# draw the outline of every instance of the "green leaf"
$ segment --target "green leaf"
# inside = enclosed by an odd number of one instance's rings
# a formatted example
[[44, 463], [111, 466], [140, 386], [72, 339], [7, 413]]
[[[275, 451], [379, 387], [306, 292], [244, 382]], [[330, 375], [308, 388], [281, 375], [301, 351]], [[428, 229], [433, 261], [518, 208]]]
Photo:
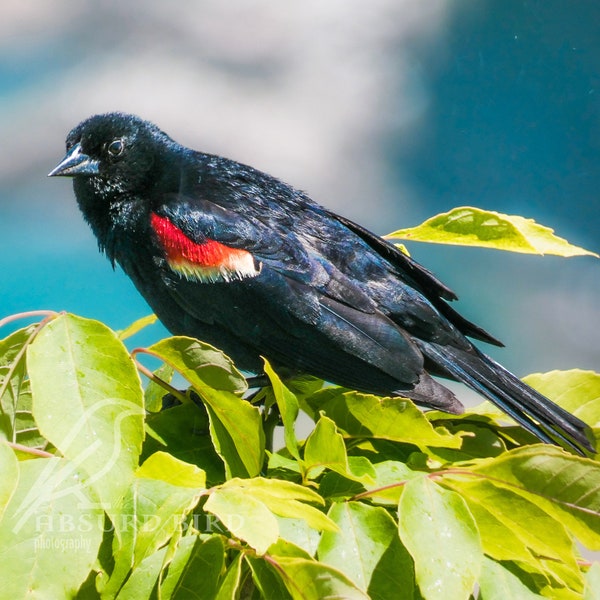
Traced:
[[[366, 456], [356, 456], [350, 455], [348, 459], [349, 471], [346, 473], [326, 472], [319, 482], [319, 491], [323, 497], [339, 500], [346, 499], [361, 495], [368, 496], [371, 501], [381, 504], [397, 505], [404, 484], [406, 480], [422, 474], [411, 470], [404, 462], [388, 460], [382, 460], [373, 464]], [[376, 459], [382, 459], [387, 455], [383, 451]]]
[[280, 538], [278, 541], [269, 548], [269, 556], [304, 558], [308, 560], [312, 560], [312, 556], [305, 550], [292, 542]]
[[153, 598], [153, 592], [159, 577], [163, 570], [166, 554], [169, 547], [166, 546], [144, 559], [140, 564], [132, 573], [118, 593], [115, 600], [138, 600], [141, 598]]
[[218, 484], [224, 480], [224, 470], [223, 461], [216, 452], [209, 433], [209, 424], [208, 417], [203, 408], [191, 403], [187, 403], [147, 416], [147, 423], [156, 437], [147, 437], [144, 444], [142, 457], [145, 459], [156, 451], [164, 450], [183, 461], [194, 464], [206, 472], [207, 479], [210, 485]]
[[304, 465], [307, 475], [310, 474], [313, 478], [318, 476], [325, 468], [329, 468], [339, 473], [346, 474], [348, 470], [348, 464], [345, 444], [342, 435], [338, 433], [334, 422], [325, 416], [321, 416], [317, 423], [315, 428], [307, 438], [304, 449]]
[[155, 323], [159, 318], [154, 314], [150, 314], [135, 321], [124, 329], [117, 332], [119, 339], [124, 340], [134, 335], [146, 327]]
[[229, 565], [221, 581], [215, 600], [238, 600], [240, 596], [240, 591], [242, 571], [242, 561], [243, 557], [242, 553], [238, 553]]
[[285, 452], [279, 451], [281, 452], [271, 453], [267, 452], [269, 460], [268, 461], [268, 470], [269, 476], [295, 481], [300, 479], [301, 468], [298, 461], [285, 456]]
[[533, 600], [542, 598], [543, 596], [536, 594], [521, 581], [517, 576], [507, 569], [501, 564], [486, 557], [483, 562], [481, 575], [479, 580], [480, 590], [482, 600], [505, 600], [509, 599], [528, 600]]
[[205, 489], [206, 481], [205, 473], [194, 465], [182, 461], [165, 452], [157, 452], [152, 455], [137, 469], [136, 476], [154, 480], [164, 481], [174, 486], [198, 489]]
[[247, 390], [246, 380], [231, 360], [220, 350], [208, 344], [195, 339], [183, 336], [174, 336], [162, 340], [154, 344], [147, 349], [150, 353], [155, 354], [182, 374], [201, 393], [204, 388], [241, 394]]
[[556, 447], [548, 445], [534, 445], [513, 450], [493, 459], [482, 461], [473, 467], [473, 471], [481, 475], [492, 478], [494, 485], [505, 487], [529, 499], [564, 525], [576, 535], [584, 545], [593, 550], [600, 550], [600, 463], [584, 458], [572, 455]]
[[37, 434], [31, 413], [31, 397], [25, 369], [25, 354], [26, 344], [30, 341], [36, 325], [32, 325], [14, 332], [7, 337], [0, 341], [0, 438], [30, 446], [40, 445], [41, 440], [36, 438], [32, 443], [30, 439], [25, 439], [25, 431], [31, 431]]
[[281, 577], [286, 588], [294, 600], [322, 600], [326, 598], [343, 598], [349, 600], [369, 600], [368, 596], [338, 570], [318, 562], [304, 558], [278, 556], [272, 558], [274, 565]]
[[217, 451], [225, 463], [227, 477], [241, 476], [252, 477], [258, 474], [262, 468], [265, 442], [260, 413], [258, 409], [254, 407], [234, 393], [246, 390], [246, 381], [225, 355], [211, 346], [190, 338], [175, 337], [164, 340], [150, 347], [148, 351], [165, 361], [188, 380], [200, 396], [207, 409], [210, 421], [210, 432]]
[[310, 396], [322, 388], [325, 382], [323, 380], [307, 374], [301, 374], [286, 379], [285, 384], [290, 391], [299, 401], [299, 403], [307, 397]]
[[369, 497], [372, 501], [383, 504], [388, 504], [397, 505], [403, 490], [404, 484], [413, 478], [422, 477], [422, 473], [412, 470], [404, 463], [397, 461], [386, 460], [374, 465], [375, 475], [374, 482], [365, 484], [365, 489], [369, 492]]
[[[513, 531], [505, 522], [512, 519], [502, 512], [502, 508], [487, 504], [487, 496], [483, 493], [474, 493], [456, 486], [461, 492], [478, 526], [484, 553], [497, 560], [511, 560], [523, 563], [534, 564], [537, 569], [542, 570], [538, 559], [534, 557], [528, 545], [534, 545], [534, 542], [528, 542], [528, 538], [536, 538], [533, 534], [525, 535], [522, 530], [531, 524], [529, 522], [519, 523], [518, 531]], [[549, 515], [545, 515], [546, 521]], [[523, 512], [519, 511], [517, 516]], [[526, 536], [526, 540], [521, 539]], [[562, 532], [564, 536], [564, 527]]]
[[197, 503], [201, 493], [204, 489], [204, 475], [191, 465], [182, 468], [182, 462], [164, 453], [158, 453], [148, 459], [138, 470], [133, 489], [126, 499], [123, 513], [131, 518], [135, 536], [134, 565], [139, 564], [141, 560], [155, 551], [162, 545], [178, 530], [183, 519]]
[[556, 370], [545, 373], [537, 373], [526, 376], [523, 381], [593, 427], [600, 427], [600, 374], [579, 369]]
[[319, 530], [336, 530], [337, 528], [326, 515], [316, 508], [306, 503], [324, 504], [323, 498], [311, 489], [285, 480], [269, 479], [258, 477], [251, 479], [233, 479], [226, 482], [220, 487], [221, 489], [238, 490], [247, 497], [252, 497], [262, 502], [275, 514], [282, 517], [302, 518], [313, 528]]
[[442, 213], [427, 220], [417, 227], [398, 230], [385, 236], [386, 238], [469, 246], [477, 246], [522, 253], [541, 254], [551, 254], [567, 257], [581, 255], [599, 256], [594, 253], [570, 244], [565, 240], [555, 235], [552, 229], [538, 224], [533, 220], [519, 216], [503, 214], [471, 207], [458, 207], [446, 213]]
[[[527, 564], [531, 568], [546, 576], [566, 580], [565, 584], [574, 589], [582, 589], [583, 585], [581, 574], [576, 559], [574, 543], [562, 524], [539, 507], [536, 503], [514, 491], [501, 486], [496, 486], [494, 481], [484, 479], [464, 479], [452, 481], [452, 487], [460, 491], [477, 523], [485, 553], [496, 560], [509, 560]], [[553, 567], [558, 564], [562, 564], [562, 573], [557, 573]], [[545, 563], [539, 557], [545, 557]]]
[[265, 365], [264, 369], [265, 373], [269, 378], [282, 420], [284, 428], [284, 439], [286, 447], [290, 454], [296, 459], [300, 459], [300, 455], [298, 449], [298, 443], [295, 432], [295, 424], [299, 410], [298, 401], [295, 395], [285, 386], [270, 365], [265, 359]]
[[586, 575], [586, 585], [584, 597], [584, 600], [600, 600], [600, 563], [595, 562], [590, 567]]
[[206, 511], [215, 515], [222, 521], [223, 525], [237, 537], [245, 541], [260, 554], [264, 554], [271, 545], [277, 541], [279, 534], [279, 523], [275, 516], [299, 518], [305, 520], [309, 526], [317, 530], [337, 528], [326, 515], [306, 502], [315, 502], [320, 504], [324, 502], [321, 496], [308, 488], [287, 481], [261, 478], [247, 479], [235, 478], [212, 490], [204, 507]]
[[0, 478], [0, 521], [9, 503], [12, 496], [17, 488], [19, 476], [19, 464], [14, 452], [9, 446], [0, 441], [0, 472], [2, 475]]
[[414, 572], [412, 559], [399, 540], [397, 525], [385, 509], [357, 502], [333, 504], [328, 516], [339, 526], [339, 532], [323, 532], [318, 549], [319, 560], [341, 571], [372, 599], [412, 599], [414, 588]]
[[342, 430], [351, 438], [377, 438], [414, 444], [420, 447], [436, 447], [459, 448], [462, 442], [459, 436], [450, 435], [443, 429], [435, 429], [420, 410], [410, 400], [398, 398], [385, 398], [337, 388], [329, 388], [315, 394], [308, 401], [315, 410], [323, 411]]
[[[160, 385], [151, 380], [148, 384], [144, 392], [144, 401], [146, 410], [150, 412], [158, 412], [162, 410], [163, 406], [163, 398], [167, 393], [165, 389]], [[164, 364], [153, 372], [154, 375], [166, 383], [170, 383], [174, 374], [174, 370], [171, 366]]]
[[245, 557], [251, 569], [254, 582], [261, 598], [275, 598], [278, 600], [291, 600], [293, 597], [288, 590], [284, 581], [286, 574], [279, 566], [276, 558], [280, 556], [312, 560], [301, 548], [281, 539], [271, 546], [269, 550], [269, 554], [259, 559], [247, 557]]
[[279, 527], [280, 541], [283, 540], [290, 542], [305, 551], [308, 556], [314, 556], [317, 550], [320, 538], [320, 534], [318, 530], [311, 527], [306, 520], [300, 518], [286, 517], [281, 517], [276, 515]]
[[311, 561], [311, 557], [301, 548], [285, 540], [280, 539], [270, 547], [267, 555], [258, 559], [246, 557], [246, 559], [251, 568], [254, 581], [263, 598], [275, 598], [278, 600], [289, 600], [292, 596], [284, 583], [286, 575], [278, 565], [278, 557], [298, 558]]
[[126, 349], [111, 330], [99, 322], [65, 314], [58, 317], [46, 325], [28, 348], [27, 359], [33, 399], [33, 413], [41, 433], [80, 469], [87, 474], [87, 486], [91, 484], [114, 523], [122, 495], [129, 486], [138, 462], [144, 433], [143, 424], [144, 415], [141, 385], [137, 371]]
[[[52, 448], [48, 441], [39, 431], [32, 412], [32, 398], [29, 379], [25, 379], [21, 382], [15, 414], [13, 436], [13, 440], [17, 443], [28, 447], [52, 452]], [[27, 452], [18, 450], [17, 455], [21, 460]]]
[[322, 414], [314, 429], [306, 440], [304, 451], [304, 460], [302, 464], [307, 477], [314, 478], [318, 477], [326, 467], [350, 479], [366, 483], [372, 483], [375, 472], [370, 462], [365, 457], [347, 457], [343, 436], [338, 432], [334, 422]]
[[[19, 463], [18, 482], [6, 507], [0, 525], [0, 580], [2, 584], [2, 598], [66, 598], [73, 597], [88, 575], [95, 562], [102, 538], [104, 523], [104, 515], [89, 496], [88, 491], [80, 482], [80, 475], [71, 461], [63, 458], [26, 460]], [[3, 477], [11, 477], [14, 486], [15, 481], [14, 464], [7, 460], [3, 450]]]
[[412, 556], [415, 564], [416, 580], [422, 595], [427, 600], [468, 599], [480, 574], [483, 554], [476, 524], [464, 500], [456, 493], [442, 488], [425, 476], [408, 481], [402, 494], [398, 509], [400, 538]]
[[[547, 577], [535, 569], [531, 569], [529, 565], [510, 561], [504, 561], [500, 564], [526, 586], [525, 587], [541, 596], [558, 600], [581, 600], [583, 590], [580, 588], [578, 592], [570, 589], [561, 582]], [[555, 563], [554, 569], [559, 572], [561, 568], [560, 563]], [[543, 556], [539, 560], [544, 561]]]
[[260, 555], [264, 554], [271, 545], [277, 540], [279, 533], [278, 523], [272, 512], [263, 502], [248, 494], [241, 488], [225, 488], [221, 487], [212, 491], [204, 507], [205, 510], [217, 516], [226, 528], [235, 536], [249, 544]]
[[181, 530], [183, 520], [198, 502], [203, 489], [204, 474], [192, 465], [185, 465], [180, 461], [165, 453], [158, 453], [149, 458], [137, 471], [136, 475], [122, 502], [120, 509], [120, 542], [116, 547], [114, 553], [115, 566], [110, 578], [101, 591], [106, 596], [116, 593], [122, 585], [130, 570], [139, 568], [144, 560], [149, 557], [170, 540], [172, 536]]
[[264, 433], [261, 424], [259, 411], [247, 402], [232, 395], [219, 397], [211, 394], [204, 394], [201, 399], [205, 401], [210, 423], [210, 430], [215, 448], [225, 465], [225, 473], [227, 478], [238, 476], [245, 477], [252, 477], [260, 473], [263, 462], [265, 443]]
[[221, 537], [216, 535], [203, 539], [196, 535], [185, 537], [181, 539], [168, 569], [167, 575], [161, 586], [161, 597], [176, 600], [213, 600], [216, 596], [224, 559], [224, 546]]
[[319, 492], [323, 497], [337, 502], [349, 499], [357, 495], [365, 492], [365, 487], [360, 483], [354, 480], [350, 480], [343, 476], [333, 471], [329, 471], [324, 474], [319, 483]]
[[290, 600], [292, 597], [288, 591], [282, 579], [282, 574], [270, 564], [261, 558], [252, 558], [247, 555], [246, 560], [252, 572], [253, 581], [260, 595], [255, 595], [250, 598], [256, 598], [273, 598], [279, 600]]

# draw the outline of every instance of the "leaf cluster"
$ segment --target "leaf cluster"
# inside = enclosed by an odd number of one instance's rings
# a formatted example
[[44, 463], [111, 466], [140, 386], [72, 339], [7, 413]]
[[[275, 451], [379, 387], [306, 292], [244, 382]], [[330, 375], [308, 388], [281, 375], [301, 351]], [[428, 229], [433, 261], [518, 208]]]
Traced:
[[[122, 340], [153, 320], [148, 318], [119, 333], [99, 322], [68, 314], [51, 314], [38, 324], [20, 329], [0, 341], [0, 581], [0, 598], [200, 598], [224, 600], [244, 598], [310, 599], [333, 598], [405, 599], [595, 598], [600, 588], [600, 565], [580, 556], [581, 547], [600, 551], [600, 462], [539, 443], [486, 402], [460, 416], [418, 410], [408, 399], [378, 397], [328, 385], [311, 377], [283, 380], [265, 360], [266, 385], [253, 391], [228, 357], [209, 345], [187, 337], [171, 337], [129, 353]], [[526, 381], [590, 424], [600, 439], [600, 374], [573, 369], [529, 376]], [[312, 424], [301, 434], [300, 418]], [[140, 372], [149, 377], [143, 387]]]

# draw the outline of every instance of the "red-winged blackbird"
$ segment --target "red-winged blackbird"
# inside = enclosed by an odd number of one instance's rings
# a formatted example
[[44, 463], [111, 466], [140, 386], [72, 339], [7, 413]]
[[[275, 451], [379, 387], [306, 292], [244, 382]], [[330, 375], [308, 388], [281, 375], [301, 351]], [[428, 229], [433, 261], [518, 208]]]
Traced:
[[408, 397], [420, 404], [452, 413], [462, 412], [462, 406], [454, 394], [428, 375], [432, 374], [461, 381], [494, 403], [544, 442], [560, 442], [580, 452], [592, 449], [585, 424], [529, 387], [477, 349], [465, 336], [500, 345], [493, 337], [455, 312], [446, 301], [457, 297], [431, 273], [389, 243], [360, 226], [323, 208], [303, 193], [263, 172], [224, 158], [191, 150], [178, 144], [152, 124], [129, 114], [114, 113], [91, 117], [74, 128], [67, 137], [65, 159], [49, 174], [72, 177], [78, 205], [111, 263], [118, 262], [167, 328], [174, 334], [197, 337], [222, 349], [244, 370], [260, 374], [263, 355], [277, 366], [311, 374], [338, 384], [370, 393]]

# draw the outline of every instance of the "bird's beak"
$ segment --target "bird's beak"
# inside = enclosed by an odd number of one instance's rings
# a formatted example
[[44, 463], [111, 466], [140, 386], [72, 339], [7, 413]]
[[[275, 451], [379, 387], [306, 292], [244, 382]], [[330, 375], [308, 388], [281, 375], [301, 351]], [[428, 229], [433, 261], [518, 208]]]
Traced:
[[76, 143], [67, 153], [63, 159], [48, 175], [49, 177], [56, 176], [80, 176], [78, 175], [88, 176], [97, 175], [99, 172], [99, 166], [98, 161], [93, 159], [82, 151], [80, 143]]

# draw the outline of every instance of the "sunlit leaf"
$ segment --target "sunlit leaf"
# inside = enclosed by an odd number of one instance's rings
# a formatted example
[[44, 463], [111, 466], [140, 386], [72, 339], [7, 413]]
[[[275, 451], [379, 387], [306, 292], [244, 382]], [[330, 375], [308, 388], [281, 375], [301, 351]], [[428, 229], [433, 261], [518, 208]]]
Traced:
[[529, 375], [523, 378], [526, 383], [533, 387], [552, 400], [593, 427], [600, 427], [600, 373], [578, 369], [556, 370], [544, 373], [537, 373]]
[[121, 498], [130, 484], [139, 459], [144, 433], [143, 422], [144, 416], [141, 383], [133, 362], [122, 343], [111, 330], [100, 322], [65, 314], [56, 318], [45, 326], [28, 348], [27, 359], [33, 399], [33, 413], [41, 433], [80, 469], [88, 475], [87, 485], [93, 486], [107, 512], [116, 522]]
[[[2, 584], [1, 597], [6, 598], [30, 598], [34, 589], [37, 598], [64, 598], [73, 597], [95, 563], [103, 532], [104, 515], [80, 481], [80, 475], [71, 461], [63, 458], [43, 459], [39, 458], [20, 462], [17, 485], [5, 509], [0, 525], [0, 580]], [[3, 462], [7, 467], [7, 476], [14, 476], [8, 462]]]
[[530, 499], [572, 531], [589, 549], [600, 550], [600, 463], [593, 460], [575, 456], [553, 446], [547, 445], [535, 445], [512, 450], [498, 457], [481, 462], [473, 467], [474, 472], [493, 479], [494, 486], [503, 486]]
[[203, 488], [204, 475], [193, 465], [187, 465], [165, 453], [156, 453], [140, 466], [132, 483], [124, 496], [120, 509], [120, 515], [123, 521], [120, 543], [114, 554], [115, 566], [110, 578], [103, 587], [102, 592], [109, 597], [121, 587], [130, 570], [139, 568], [144, 560], [151, 556], [179, 531], [184, 518], [197, 503]]
[[313, 395], [308, 401], [315, 410], [323, 411], [342, 430], [350, 437], [372, 437], [414, 444], [420, 446], [459, 448], [462, 442], [459, 436], [451, 435], [442, 429], [435, 429], [420, 410], [409, 400], [398, 398], [384, 398], [373, 395], [333, 388], [324, 390]]
[[464, 500], [456, 493], [442, 488], [426, 477], [411, 479], [407, 484], [400, 499], [398, 511], [400, 537], [413, 558], [415, 565], [416, 580], [422, 595], [426, 600], [469, 599], [479, 576], [483, 559], [483, 554], [476, 524]]
[[195, 466], [187, 465], [165, 453], [158, 453], [151, 457], [138, 469], [131, 494], [126, 500], [124, 513], [133, 517], [136, 529], [135, 536], [135, 564], [139, 563], [144, 558], [148, 556], [166, 542], [178, 527], [182, 519], [196, 504], [204, 486], [204, 476]]
[[19, 476], [19, 467], [17, 459], [12, 449], [7, 445], [0, 441], [0, 472], [3, 474], [0, 478], [0, 521], [13, 494], [17, 488]]
[[146, 458], [157, 451], [167, 451], [173, 456], [183, 461], [197, 465], [205, 472], [209, 485], [220, 483], [225, 478], [223, 462], [216, 452], [209, 433], [209, 423], [207, 413], [200, 407], [191, 403], [187, 403], [147, 416], [147, 423], [156, 437], [147, 437], [144, 444], [142, 458]]
[[299, 410], [298, 401], [294, 394], [284, 385], [269, 363], [265, 360], [265, 373], [269, 378], [280, 413], [284, 428], [284, 439], [287, 449], [294, 458], [299, 459], [298, 443], [295, 431], [295, 425]]
[[317, 422], [316, 426], [307, 439], [304, 448], [304, 461], [306, 470], [312, 477], [316, 477], [326, 467], [339, 472], [345, 473], [348, 469], [348, 464], [346, 450], [342, 435], [337, 432], [334, 422], [323, 415]]
[[530, 590], [518, 577], [508, 570], [501, 564], [486, 557], [483, 562], [481, 576], [479, 582], [480, 586], [481, 596], [484, 600], [505, 600], [509, 599], [528, 600], [541, 600], [542, 596]]
[[540, 254], [552, 254], [567, 257], [581, 255], [599, 256], [595, 253], [578, 247], [555, 235], [552, 229], [538, 224], [532, 219], [469, 207], [460, 207], [428, 219], [417, 227], [398, 230], [385, 236], [386, 238], [459, 245], [484, 247], [523, 253]]
[[31, 412], [31, 398], [25, 366], [25, 355], [26, 345], [30, 340], [36, 326], [32, 325], [16, 331], [0, 341], [0, 436], [10, 441], [30, 446], [41, 445], [39, 439], [31, 440], [29, 435], [26, 440], [23, 432], [30, 429], [37, 439], [37, 433]]
[[369, 600], [368, 596], [343, 574], [338, 570], [318, 562], [304, 558], [276, 556], [273, 560], [291, 597], [295, 600], [321, 600], [325, 598], [343, 598], [349, 600]]
[[163, 570], [165, 558], [168, 548], [164, 547], [156, 552], [145, 558], [140, 564], [132, 573], [118, 593], [115, 600], [137, 600], [140, 598], [151, 598], [157, 582], [162, 570]]
[[167, 575], [161, 584], [161, 597], [176, 600], [211, 600], [215, 598], [224, 560], [224, 549], [223, 542], [220, 536], [215, 535], [203, 540], [198, 536], [188, 536], [181, 539], [174, 556], [169, 566]]
[[[495, 484], [494, 480], [470, 477], [452, 481], [453, 489], [458, 490], [467, 503], [479, 529], [483, 548], [487, 555], [498, 560], [518, 560], [521, 564], [526, 563], [533, 569], [548, 577], [559, 577], [572, 588], [581, 589], [583, 585], [582, 576], [576, 558], [576, 551], [573, 539], [567, 532], [563, 524], [542, 509], [534, 498], [524, 496], [517, 491]], [[558, 564], [563, 565], [563, 572], [556, 573], [554, 567]], [[540, 557], [547, 559], [545, 563], [541, 561]]]
[[318, 530], [337, 530], [335, 525], [323, 512], [307, 503], [324, 504], [324, 500], [318, 493], [307, 487], [299, 485], [288, 481], [258, 477], [251, 479], [242, 479], [234, 478], [224, 483], [219, 489], [236, 490], [248, 497], [254, 498], [262, 502], [275, 514], [282, 517], [302, 518], [312, 527]]
[[290, 517], [281, 517], [276, 515], [279, 526], [280, 540], [288, 541], [301, 548], [310, 556], [314, 556], [317, 550], [320, 538], [320, 531], [311, 527], [305, 519]]
[[365, 483], [365, 488], [369, 493], [369, 498], [376, 502], [386, 504], [398, 504], [405, 483], [411, 479], [422, 476], [422, 474], [409, 468], [405, 463], [388, 460], [374, 464], [375, 475], [373, 483]]
[[397, 525], [385, 509], [357, 502], [335, 503], [327, 515], [339, 526], [339, 532], [323, 532], [318, 551], [319, 560], [340, 570], [363, 591], [368, 592], [371, 598], [384, 600], [388, 598], [409, 599], [414, 598], [414, 573], [412, 559], [400, 542]]
[[148, 479], [154, 479], [166, 482], [175, 486], [202, 489], [206, 486], [206, 480], [205, 473], [200, 469], [194, 465], [180, 460], [165, 452], [156, 452], [149, 457], [136, 471], [136, 476]]
[[222, 523], [233, 535], [246, 542], [260, 555], [265, 553], [269, 547], [277, 540], [279, 533], [278, 523], [272, 511], [267, 507], [265, 503], [251, 495], [245, 493], [244, 489], [236, 487], [214, 489], [209, 496], [204, 508], [219, 518]]
[[227, 356], [211, 346], [186, 337], [175, 337], [160, 341], [147, 350], [159, 357], [185, 377], [192, 385], [206, 406], [210, 420], [210, 431], [217, 451], [224, 461], [228, 477], [238, 476], [251, 477], [257, 475], [262, 468], [265, 442], [259, 410], [236, 394], [247, 389], [246, 381]]
[[207, 388], [235, 393], [244, 393], [247, 389], [246, 380], [231, 360], [223, 352], [209, 344], [184, 336], [175, 336], [161, 340], [148, 348], [149, 352], [157, 355], [179, 371], [191, 383], [201, 388]]
[[[153, 413], [158, 412], [163, 409], [163, 399], [167, 392], [164, 387], [151, 380], [146, 387], [144, 394], [144, 402], [146, 410]], [[174, 369], [170, 365], [164, 364], [153, 372], [154, 375], [166, 383], [170, 383], [174, 373]]]
[[221, 581], [215, 600], [238, 600], [240, 597], [240, 590], [242, 571], [242, 561], [243, 555], [239, 552], [229, 565]]
[[600, 600], [600, 562], [594, 562], [589, 569], [586, 575], [586, 585], [584, 597], [584, 600]]
[[154, 314], [150, 314], [135, 321], [127, 327], [121, 331], [117, 332], [119, 339], [124, 340], [134, 335], [146, 327], [155, 323], [159, 318]]

